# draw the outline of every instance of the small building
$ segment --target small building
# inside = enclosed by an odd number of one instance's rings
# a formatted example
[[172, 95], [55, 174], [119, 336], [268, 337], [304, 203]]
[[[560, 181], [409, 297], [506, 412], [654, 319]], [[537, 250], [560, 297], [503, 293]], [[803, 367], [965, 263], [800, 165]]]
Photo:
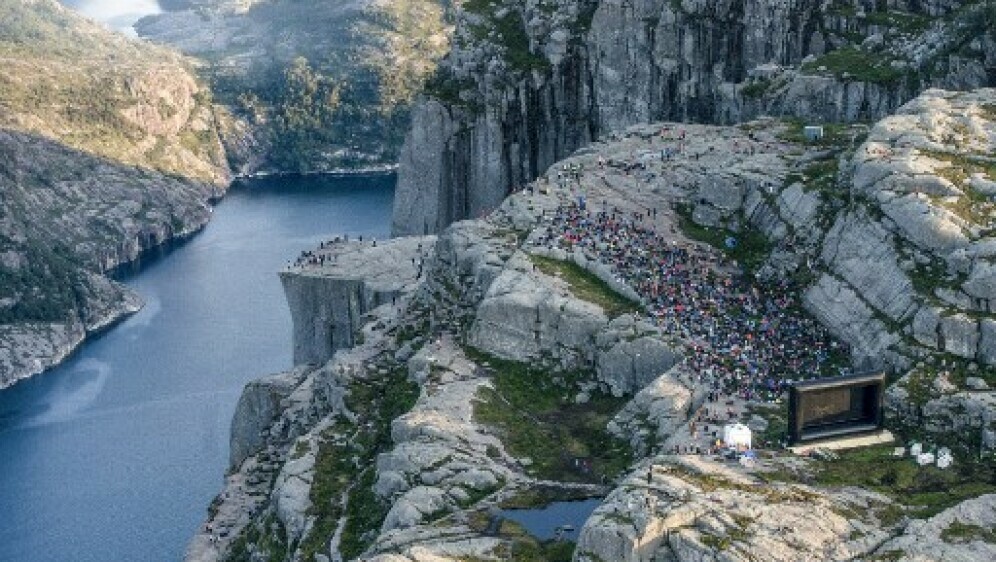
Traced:
[[820, 140], [824, 137], [824, 129], [822, 126], [812, 125], [806, 125], [803, 130], [804, 136], [808, 142], [814, 142]]

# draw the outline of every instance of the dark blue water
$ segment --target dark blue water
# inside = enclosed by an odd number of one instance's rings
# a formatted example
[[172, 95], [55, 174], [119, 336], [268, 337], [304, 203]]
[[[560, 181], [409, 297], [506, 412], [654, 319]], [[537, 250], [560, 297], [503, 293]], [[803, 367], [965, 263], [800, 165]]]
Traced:
[[587, 500], [555, 502], [540, 508], [530, 509], [510, 509], [501, 511], [501, 516], [520, 524], [533, 536], [541, 540], [555, 539], [557, 527], [568, 525], [574, 526], [574, 531], [565, 534], [564, 538], [568, 540], [577, 540], [577, 535], [591, 514], [600, 504], [601, 500], [596, 498]]
[[218, 206], [212, 221], [203, 232], [126, 280], [148, 303], [142, 311], [86, 345], [64, 365], [0, 393], [0, 561], [172, 561], [180, 558], [187, 542], [203, 519], [206, 506], [220, 489], [227, 464], [229, 423], [240, 391], [246, 381], [291, 366], [290, 320], [276, 272], [289, 260], [334, 232], [387, 237], [394, 177], [314, 178], [269, 180], [234, 188]]

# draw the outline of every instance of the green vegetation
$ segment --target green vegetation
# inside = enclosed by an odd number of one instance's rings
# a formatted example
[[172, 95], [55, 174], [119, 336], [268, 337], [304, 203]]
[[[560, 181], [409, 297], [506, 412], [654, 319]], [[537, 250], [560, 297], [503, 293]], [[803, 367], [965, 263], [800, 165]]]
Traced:
[[700, 541], [705, 545], [717, 551], [723, 551], [729, 549], [732, 544], [732, 539], [728, 536], [718, 536], [706, 533], [704, 533], [699, 535]]
[[921, 153], [928, 157], [948, 164], [948, 166], [936, 170], [936, 172], [961, 188], [964, 181], [968, 179], [970, 175], [980, 173], [987, 175], [991, 179], [996, 180], [996, 162], [980, 159], [968, 154], [943, 152], [939, 151], [920, 149]]
[[904, 551], [900, 550], [890, 550], [877, 554], [868, 560], [872, 562], [897, 562], [902, 559], [905, 555]]
[[[788, 407], [787, 400], [777, 404], [757, 404], [753, 405], [748, 412], [750, 416], [757, 415], [764, 419], [767, 423], [767, 427], [756, 438], [756, 443], [764, 447], [773, 448], [788, 439]], [[745, 416], [744, 422], [749, 421], [749, 416]]]
[[743, 87], [741, 91], [742, 95], [747, 98], [761, 98], [768, 90], [772, 86], [772, 81], [768, 79], [760, 79], [752, 82]]
[[816, 483], [827, 486], [857, 486], [877, 491], [907, 507], [907, 512], [910, 516], [921, 518], [929, 517], [964, 500], [984, 494], [996, 492], [996, 463], [990, 460], [978, 461], [960, 459], [949, 469], [943, 470], [934, 466], [920, 467], [909, 458], [897, 458], [892, 456], [892, 445], [883, 445], [840, 452], [839, 460], [820, 461], [816, 464], [815, 479]]
[[992, 121], [996, 121], [996, 104], [983, 104], [981, 107], [982, 115], [988, 120]]
[[903, 33], [914, 34], [918, 34], [924, 31], [929, 27], [932, 20], [929, 16], [898, 11], [874, 11], [866, 14], [865, 21], [870, 24], [888, 27], [895, 29]]
[[[387, 508], [372, 491], [376, 475], [374, 462], [378, 454], [391, 447], [390, 422], [411, 409], [418, 397], [418, 386], [409, 380], [404, 370], [400, 367], [385, 377], [351, 383], [346, 405], [359, 417], [354, 423], [342, 418], [324, 432], [316, 457], [314, 479], [310, 493], [312, 504], [310, 514], [316, 517], [315, 524], [300, 545], [301, 559], [309, 562], [315, 560], [315, 555], [324, 551], [335, 530], [341, 517], [346, 518], [339, 548], [346, 558], [354, 558], [366, 549], [387, 513]], [[343, 510], [342, 499], [346, 494], [346, 506]]]
[[[905, 77], [905, 73], [891, 66], [892, 58], [884, 55], [870, 53], [854, 46], [846, 46], [821, 56], [812, 62], [803, 65], [802, 71], [810, 73], [826, 72], [838, 78], [880, 84], [888, 84], [897, 82]], [[819, 69], [825, 66], [825, 70]]]
[[[127, 40], [51, 2], [8, 2], [0, 4], [0, 56], [5, 62], [4, 72], [0, 74], [0, 127], [45, 136], [70, 147], [115, 162], [209, 182], [219, 179], [224, 157], [212, 127], [181, 142], [181, 135], [209, 123], [210, 96], [199, 89], [186, 62], [173, 52], [146, 43]], [[163, 126], [145, 116], [150, 108], [159, 120], [180, 120], [180, 131], [162, 132]], [[193, 97], [193, 108], [187, 107]]]
[[[980, 173], [992, 180], [996, 180], [996, 162], [968, 154], [954, 154], [940, 151], [922, 150], [921, 153], [930, 158], [946, 163], [947, 165], [934, 170], [936, 174], [950, 181], [963, 192], [963, 196], [953, 197], [932, 197], [934, 203], [943, 207], [964, 219], [979, 224], [988, 224], [990, 219], [990, 213], [996, 210], [996, 205], [990, 197], [978, 192], [970, 187], [967, 182], [971, 175]], [[958, 142], [954, 139], [948, 140], [953, 143]]]
[[913, 285], [917, 292], [923, 295], [932, 296], [936, 289], [955, 285], [954, 281], [949, 280], [947, 273], [946, 266], [942, 261], [928, 264], [919, 264], [912, 270], [908, 272], [910, 278]]
[[[923, 368], [917, 367], [910, 374], [907, 380], [912, 382], [907, 383], [906, 388], [911, 394], [915, 404], [923, 405], [933, 396], [932, 383], [935, 377], [942, 372], [946, 373], [949, 381], [959, 388], [965, 388], [965, 380], [969, 377], [977, 377], [982, 379], [992, 386], [996, 386], [996, 373], [993, 369], [977, 368], [973, 370], [971, 366], [975, 361], [946, 353], [937, 353], [932, 359], [932, 365]], [[944, 367], [938, 366], [942, 360]]]
[[342, 95], [341, 87], [329, 78], [313, 70], [305, 58], [298, 56], [284, 72], [283, 80], [276, 95], [273, 123], [274, 134], [280, 141], [273, 150], [272, 158], [281, 169], [292, 170], [306, 169], [308, 163], [318, 157], [314, 152], [323, 150], [335, 142], [335, 122]]
[[233, 542], [225, 559], [229, 562], [283, 562], [289, 554], [286, 539], [286, 531], [278, 518], [271, 514], [258, 523], [248, 525]]
[[345, 559], [352, 559], [360, 555], [369, 545], [373, 537], [367, 535], [372, 531], [378, 530], [382, 524], [387, 514], [388, 506], [377, 497], [373, 489], [376, 482], [376, 473], [375, 466], [372, 462], [349, 493], [347, 504], [346, 515], [346, 523], [344, 527], [340, 545], [340, 551]]
[[[738, 233], [726, 229], [703, 226], [695, 223], [692, 217], [692, 210], [690, 206], [683, 205], [676, 208], [679, 218], [679, 227], [685, 235], [694, 240], [706, 243], [720, 250], [743, 267], [744, 271], [749, 273], [755, 271], [769, 255], [771, 249], [770, 244], [760, 232], [750, 229]], [[732, 248], [726, 247], [726, 240], [731, 237], [736, 240], [736, 245]]]
[[536, 70], [540, 71], [549, 68], [549, 63], [543, 55], [534, 53], [530, 50], [529, 39], [525, 26], [525, 21], [518, 7], [512, 8], [490, 0], [468, 0], [461, 7], [466, 12], [476, 14], [483, 19], [484, 23], [471, 25], [470, 29], [478, 40], [494, 39], [503, 50], [504, 59], [513, 71], [524, 73]]
[[572, 262], [557, 260], [535, 255], [531, 255], [530, 259], [540, 271], [547, 275], [558, 277], [567, 282], [573, 295], [578, 298], [600, 306], [610, 319], [628, 313], [637, 313], [642, 311], [640, 304], [625, 297], [613, 290], [609, 285], [593, 274]]
[[533, 537], [519, 524], [510, 520], [503, 520], [499, 529], [499, 536], [512, 542], [494, 554], [501, 560], [514, 560], [518, 562], [571, 562], [576, 544], [569, 541], [539, 541]]
[[475, 82], [470, 78], [458, 79], [454, 77], [450, 68], [442, 65], [426, 82], [425, 89], [426, 94], [448, 105], [455, 106], [462, 106], [472, 111], [477, 111], [477, 105], [466, 101], [461, 97], [461, 92], [475, 92]]
[[853, 136], [855, 145], [863, 141], [866, 130], [853, 129], [853, 125], [837, 123], [816, 123], [824, 128], [824, 136], [820, 139], [813, 141], [806, 139], [804, 132], [805, 126], [813, 123], [807, 123], [800, 119], [793, 119], [783, 121], [784, 128], [778, 133], [778, 137], [787, 142], [813, 145], [828, 148], [845, 148], [851, 145]]
[[979, 541], [996, 544], [996, 530], [979, 526], [978, 525], [966, 524], [956, 520], [941, 532], [941, 537], [944, 541], [952, 543]]
[[591, 393], [590, 400], [584, 404], [575, 403], [574, 398], [580, 391], [580, 384], [591, 379], [591, 374], [584, 372], [552, 372], [521, 363], [498, 359], [468, 348], [465, 353], [477, 363], [489, 365], [493, 372], [493, 388], [481, 389], [474, 404], [475, 420], [496, 429], [507, 451], [518, 458], [530, 458], [532, 463], [525, 469], [532, 476], [553, 480], [597, 483], [614, 478], [629, 466], [631, 455], [627, 444], [608, 433], [605, 426], [626, 401], [597, 391]]
[[0, 323], [25, 322], [56, 322], [65, 321], [73, 311], [86, 305], [86, 280], [78, 265], [78, 260], [69, 249], [61, 245], [30, 244], [25, 248], [20, 248], [4, 237], [0, 237], [0, 252], [6, 248], [24, 250], [24, 263], [18, 267], [8, 267], [0, 264]]
[[808, 166], [803, 172], [804, 186], [807, 191], [816, 191], [822, 193], [833, 195], [837, 195], [836, 182], [838, 166], [838, 162], [836, 158], [829, 159], [816, 162]]

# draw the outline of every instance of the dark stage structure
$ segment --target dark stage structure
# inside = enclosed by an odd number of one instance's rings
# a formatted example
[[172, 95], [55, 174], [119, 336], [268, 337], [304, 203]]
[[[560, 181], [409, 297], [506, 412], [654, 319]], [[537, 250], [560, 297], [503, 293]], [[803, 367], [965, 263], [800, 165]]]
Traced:
[[874, 432], [882, 429], [883, 415], [883, 400], [885, 385], [885, 373], [877, 371], [858, 374], [796, 382], [789, 387], [789, 440], [792, 445], [827, 439]]

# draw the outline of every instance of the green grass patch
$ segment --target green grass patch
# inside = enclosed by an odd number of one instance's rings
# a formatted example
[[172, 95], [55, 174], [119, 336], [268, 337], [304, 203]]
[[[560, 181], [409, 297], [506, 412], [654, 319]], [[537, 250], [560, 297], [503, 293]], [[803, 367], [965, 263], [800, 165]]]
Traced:
[[264, 518], [261, 522], [247, 525], [232, 543], [225, 558], [229, 562], [282, 562], [289, 555], [285, 529], [279, 519], [272, 514]]
[[[800, 119], [784, 119], [782, 128], [777, 135], [783, 141], [828, 148], [840, 148], [849, 147], [852, 143], [852, 133], [855, 144], [862, 142], [866, 134], [864, 130], [852, 130], [852, 125], [839, 123], [808, 123]], [[810, 142], [805, 136], [804, 128], [808, 125], [818, 125], [824, 128], [824, 137]]]
[[[809, 63], [803, 65], [802, 71], [812, 74], [826, 72], [839, 79], [843, 79], [880, 84], [889, 84], [897, 82], [905, 77], [905, 72], [891, 67], [892, 58], [885, 55], [867, 52], [853, 46], [847, 46], [826, 54]], [[826, 70], [820, 70], [822, 66]]]
[[[493, 371], [493, 388], [481, 389], [474, 403], [474, 419], [495, 429], [509, 453], [519, 458], [529, 458], [533, 462], [526, 469], [531, 476], [552, 480], [597, 483], [613, 479], [629, 466], [632, 456], [627, 443], [610, 435], [605, 426], [625, 403], [626, 398], [616, 398], [600, 392], [593, 392], [587, 404], [575, 404], [574, 398], [580, 390], [580, 382], [591, 379], [591, 374], [584, 372], [551, 372], [522, 363], [498, 359], [468, 348], [466, 355], [479, 364], [487, 363]], [[579, 458], [591, 469], [584, 469], [575, 464]]]
[[982, 104], [980, 107], [982, 115], [989, 121], [996, 121], [996, 104], [992, 103], [987, 104]]
[[808, 166], [803, 172], [803, 181], [806, 191], [815, 191], [831, 195], [839, 194], [836, 189], [837, 185], [836, 181], [838, 168], [838, 162], [836, 158], [829, 159], [816, 162]]
[[762, 98], [764, 95], [772, 85], [772, 80], [768, 79], [759, 79], [748, 84], [741, 89], [741, 94], [747, 98]]
[[956, 154], [933, 150], [919, 149], [920, 153], [933, 159], [947, 163], [947, 167], [938, 169], [934, 172], [947, 179], [959, 187], [963, 187], [962, 183], [975, 173], [981, 173], [996, 181], [996, 162], [974, 158], [971, 154], [960, 153]]
[[389, 506], [378, 498], [373, 489], [376, 481], [376, 473], [375, 466], [371, 465], [363, 473], [357, 485], [351, 491], [349, 495], [346, 510], [346, 521], [340, 543], [340, 551], [344, 558], [348, 560], [359, 556], [369, 546], [383, 522], [387, 514]]
[[502, 521], [499, 530], [499, 536], [511, 541], [498, 549], [494, 554], [501, 560], [514, 560], [518, 562], [571, 562], [576, 545], [571, 541], [540, 541], [530, 535], [520, 524], [507, 519]]
[[867, 13], [864, 19], [869, 24], [889, 27], [897, 30], [903, 33], [914, 34], [918, 34], [924, 32], [929, 26], [932, 20], [929, 16], [897, 11], [877, 11]]
[[[400, 367], [386, 376], [352, 383], [346, 400], [347, 406], [360, 417], [354, 424], [342, 418], [324, 432], [316, 457], [315, 474], [310, 494], [312, 505], [308, 513], [315, 517], [315, 524], [300, 545], [301, 561], [315, 561], [315, 555], [324, 552], [341, 518], [346, 518], [339, 548], [347, 558], [353, 558], [361, 554], [371, 543], [382, 523], [388, 508], [373, 492], [376, 475], [373, 465], [377, 455], [391, 447], [390, 424], [392, 420], [410, 410], [417, 399], [419, 391], [418, 386], [409, 380], [404, 370]], [[348, 491], [346, 507], [342, 508], [341, 499]]]
[[827, 486], [856, 486], [880, 492], [902, 505], [907, 506], [909, 515], [918, 518], [926, 518], [934, 515], [965, 500], [996, 491], [996, 464], [990, 461], [959, 460], [949, 469], [943, 470], [933, 466], [919, 467], [910, 457], [900, 458], [892, 457], [892, 445], [884, 445], [845, 451], [841, 451], [839, 459], [832, 461], [820, 461], [816, 464], [815, 477], [816, 483]]
[[749, 414], [758, 416], [764, 419], [767, 423], [766, 428], [756, 436], [756, 443], [764, 447], [771, 448], [777, 448], [779, 444], [787, 440], [788, 434], [788, 405], [786, 400], [776, 404], [756, 404], [751, 406], [749, 410]]
[[[743, 267], [744, 271], [749, 273], [754, 271], [764, 262], [771, 250], [771, 246], [767, 239], [759, 232], [749, 229], [738, 233], [726, 229], [703, 226], [695, 223], [692, 217], [692, 211], [689, 206], [683, 205], [676, 208], [679, 219], [679, 227], [686, 236], [694, 240], [706, 243], [722, 251], [731, 259], [735, 260]], [[726, 240], [731, 237], [736, 240], [736, 245], [732, 248], [726, 247]]]
[[547, 275], [558, 277], [567, 282], [573, 295], [578, 298], [598, 305], [610, 319], [628, 313], [638, 313], [642, 311], [641, 305], [616, 292], [606, 283], [593, 274], [573, 262], [558, 260], [531, 254], [530, 259], [540, 271]]
[[889, 550], [875, 555], [869, 559], [872, 562], [897, 562], [902, 559], [905, 555], [904, 551], [900, 550]]
[[951, 287], [954, 283], [948, 279], [946, 265], [940, 261], [928, 264], [919, 264], [913, 269], [907, 273], [914, 287], [918, 293], [928, 296], [932, 296], [937, 288]]
[[981, 541], [989, 543], [996, 544], [996, 530], [971, 524], [966, 524], [956, 520], [941, 532], [941, 538], [945, 541], [951, 543], [959, 543], [977, 541]]

